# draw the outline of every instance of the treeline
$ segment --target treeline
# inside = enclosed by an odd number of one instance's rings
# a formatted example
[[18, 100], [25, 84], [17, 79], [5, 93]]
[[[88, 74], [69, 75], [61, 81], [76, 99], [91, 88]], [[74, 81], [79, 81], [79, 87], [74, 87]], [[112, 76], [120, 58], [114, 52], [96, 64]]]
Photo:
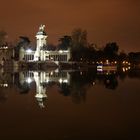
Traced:
[[109, 42], [104, 46], [101, 48], [100, 48], [94, 43], [89, 43], [87, 37], [87, 32], [86, 30], [78, 29], [74, 29], [70, 36], [66, 35], [59, 39], [59, 43], [57, 47], [56, 48], [64, 50], [69, 49], [71, 50], [71, 61], [93, 62], [93, 61], [97, 62], [98, 61], [105, 61], [106, 59], [110, 61], [127, 61], [135, 63], [135, 64], [140, 63], [140, 52], [131, 52], [127, 54], [126, 52], [122, 51], [119, 50], [119, 44], [118, 46], [117, 42]]
[[[47, 46], [43, 46], [43, 49], [48, 50], [65, 50], [69, 49], [71, 52], [71, 57], [70, 61], [79, 61], [92, 63], [93, 61], [97, 62], [98, 61], [103, 61], [107, 59], [110, 61], [122, 61], [126, 60], [132, 62], [136, 64], [139, 64], [140, 62], [140, 52], [132, 52], [128, 53], [128, 54], [123, 51], [120, 52], [118, 43], [116, 42], [109, 42], [104, 46], [100, 48], [94, 43], [90, 43], [88, 42], [87, 31], [79, 28], [78, 29], [74, 29], [71, 34], [72, 35], [66, 35], [61, 37], [58, 41], [59, 41], [58, 45], [48, 44]], [[20, 36], [18, 42], [9, 45], [14, 46], [15, 50], [15, 59], [18, 59], [19, 55], [19, 49], [22, 47], [27, 48], [31, 47], [31, 48], [35, 49], [35, 45], [31, 44], [29, 37], [24, 36]], [[6, 45], [9, 44], [6, 40], [7, 34], [5, 31], [1, 30], [0, 33], [0, 46]]]

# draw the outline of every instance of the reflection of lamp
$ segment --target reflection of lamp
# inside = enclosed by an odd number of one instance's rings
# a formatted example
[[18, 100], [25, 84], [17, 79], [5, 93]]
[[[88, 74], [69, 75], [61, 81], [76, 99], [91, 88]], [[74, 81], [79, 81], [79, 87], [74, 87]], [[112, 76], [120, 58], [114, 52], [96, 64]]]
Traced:
[[8, 87], [8, 84], [0, 84], [1, 87]]
[[62, 81], [65, 83], [68, 83], [68, 80], [66, 79]]
[[109, 64], [109, 60], [106, 60], [106, 64]]
[[93, 86], [97, 84], [93, 81], [92, 85], [93, 83]]
[[32, 80], [33, 79], [29, 78], [26, 80], [29, 85], [32, 81]]
[[59, 81], [61, 83], [64, 81], [60, 78]]

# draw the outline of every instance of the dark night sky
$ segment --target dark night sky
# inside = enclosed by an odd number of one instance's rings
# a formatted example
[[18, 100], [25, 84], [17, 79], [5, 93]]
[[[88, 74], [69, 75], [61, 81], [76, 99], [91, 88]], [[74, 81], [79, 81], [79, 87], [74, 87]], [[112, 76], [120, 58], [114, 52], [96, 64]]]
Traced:
[[140, 34], [140, 27], [139, 29], [140, 21], [140, 0], [10, 0], [12, 1], [7, 0], [1, 1], [0, 16], [0, 29], [7, 31], [9, 40], [15, 40], [18, 36], [23, 35], [29, 36], [32, 40], [36, 41], [34, 37], [37, 31], [40, 24], [46, 24], [47, 30], [49, 37], [49, 43], [57, 43], [58, 38], [66, 34], [70, 34], [73, 29], [79, 27], [87, 30], [88, 34], [88, 38], [90, 42], [94, 42], [100, 47], [110, 41], [114, 41], [118, 42], [119, 46], [120, 46], [121, 50], [130, 51], [140, 51], [140, 40], [139, 42]]

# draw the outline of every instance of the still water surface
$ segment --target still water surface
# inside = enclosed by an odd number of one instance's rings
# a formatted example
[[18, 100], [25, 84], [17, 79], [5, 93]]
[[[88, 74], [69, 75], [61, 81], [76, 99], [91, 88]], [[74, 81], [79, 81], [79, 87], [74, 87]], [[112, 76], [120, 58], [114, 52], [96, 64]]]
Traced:
[[28, 71], [12, 73], [10, 72], [1, 72], [0, 75], [0, 139], [30, 139], [63, 140], [96, 139], [109, 139], [117, 140], [120, 139], [140, 139], [140, 71], [138, 70], [121, 71], [111, 72], [96, 72], [96, 70], [91, 70], [87, 71], [51, 71], [41, 72]]

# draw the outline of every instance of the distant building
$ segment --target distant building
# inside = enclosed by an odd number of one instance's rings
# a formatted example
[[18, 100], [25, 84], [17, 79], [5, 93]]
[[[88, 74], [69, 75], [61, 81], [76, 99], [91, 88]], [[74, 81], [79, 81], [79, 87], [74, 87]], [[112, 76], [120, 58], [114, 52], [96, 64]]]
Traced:
[[11, 66], [12, 66], [13, 62], [13, 58], [12, 60], [14, 52], [13, 49], [14, 48], [7, 45], [2, 45], [4, 46], [0, 46], [0, 65], [3, 66], [8, 66], [6, 65]]
[[22, 61], [54, 61], [55, 63], [60, 62], [67, 62], [70, 58], [70, 50], [58, 50], [52, 51], [47, 49], [48, 42], [47, 41], [48, 36], [45, 31], [45, 25], [41, 25], [39, 28], [39, 30], [36, 35], [36, 50], [34, 50], [31, 48], [30, 47], [25, 49], [26, 48], [22, 47], [20, 49], [19, 56], [19, 60]]

